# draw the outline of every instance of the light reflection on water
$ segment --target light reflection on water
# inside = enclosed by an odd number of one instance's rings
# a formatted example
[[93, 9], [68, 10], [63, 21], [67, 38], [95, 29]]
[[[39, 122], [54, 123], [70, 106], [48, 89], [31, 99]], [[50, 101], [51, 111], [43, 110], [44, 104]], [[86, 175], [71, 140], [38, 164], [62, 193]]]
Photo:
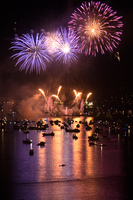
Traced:
[[[29, 136], [28, 136], [33, 142], [34, 156], [29, 156], [30, 145], [26, 145], [22, 143], [22, 140], [26, 138], [26, 135], [21, 131], [14, 131], [10, 133], [1, 133], [1, 156], [2, 166], [1, 164], [2, 177], [5, 183], [9, 182], [14, 183], [24, 184], [26, 183], [30, 184], [37, 183], [55, 183], [52, 186], [55, 194], [51, 193], [51, 198], [47, 197], [48, 193], [43, 188], [43, 192], [40, 190], [41, 184], [38, 189], [39, 194], [35, 194], [41, 198], [45, 191], [46, 199], [51, 199], [55, 196], [59, 199], [68, 199], [66, 193], [71, 193], [71, 199], [73, 195], [72, 193], [72, 189], [69, 188], [69, 184], [77, 187], [77, 197], [81, 195], [82, 197], [84, 196], [81, 189], [80, 185], [87, 189], [87, 186], [84, 184], [92, 184], [91, 191], [94, 195], [96, 189], [102, 187], [101, 182], [97, 179], [97, 182], [93, 181], [93, 177], [94, 178], [100, 178], [104, 183], [103, 178], [107, 177], [122, 176], [125, 174], [126, 163], [124, 159], [124, 145], [125, 145], [119, 135], [111, 135], [111, 140], [104, 139], [101, 134], [100, 138], [100, 142], [104, 142], [108, 145], [105, 147], [95, 146], [89, 146], [88, 140], [88, 136], [92, 135], [94, 130], [95, 126], [91, 125], [93, 130], [89, 131], [86, 131], [84, 125], [80, 123], [80, 133], [77, 133], [78, 139], [73, 141], [72, 137], [72, 133], [68, 133], [63, 129], [56, 125], [51, 126], [48, 118], [48, 122], [49, 128], [45, 131], [49, 133], [54, 130], [55, 136], [42, 137], [42, 131], [35, 131], [37, 130], [30, 131]], [[84, 117], [77, 117], [73, 118], [74, 123], [70, 127], [75, 128], [77, 124], [80, 120], [84, 122]], [[40, 147], [35, 145], [41, 141], [45, 141], [46, 143], [45, 147]], [[51, 186], [45, 185], [50, 193]], [[64, 119], [58, 118], [54, 118], [54, 120], [57, 119], [63, 122]], [[86, 118], [87, 122], [94, 119], [92, 118]], [[65, 181], [76, 181], [74, 182], [63, 182]], [[60, 165], [64, 164], [64, 167], [60, 166]], [[65, 198], [62, 195], [65, 194]], [[83, 182], [77, 181], [79, 180]], [[60, 188], [62, 188], [60, 192]], [[114, 179], [113, 182], [114, 185]]]

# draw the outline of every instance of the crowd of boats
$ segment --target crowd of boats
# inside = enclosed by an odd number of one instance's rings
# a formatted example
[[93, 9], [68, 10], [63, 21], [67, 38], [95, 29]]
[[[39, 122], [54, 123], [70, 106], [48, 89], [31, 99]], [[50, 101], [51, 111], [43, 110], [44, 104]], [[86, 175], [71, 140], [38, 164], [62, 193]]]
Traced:
[[[28, 135], [31, 130], [40, 130], [44, 131], [42, 133], [42, 137], [52, 136], [51, 137], [55, 136], [55, 132], [53, 131], [51, 132], [50, 130], [54, 130], [54, 128], [52, 129], [52, 126], [57, 125], [60, 129], [64, 129], [66, 133], [67, 132], [72, 133], [72, 139], [77, 140], [78, 138], [78, 133], [81, 131], [80, 128], [82, 124], [82, 130], [89, 131], [93, 129], [92, 133], [88, 138], [89, 145], [101, 145], [106, 146], [105, 144], [97, 143], [98, 140], [99, 142], [99, 135], [103, 137], [104, 138], [110, 139], [110, 134], [120, 134], [121, 137], [126, 138], [130, 136], [131, 136], [131, 130], [129, 126], [125, 127], [121, 127], [118, 123], [114, 122], [104, 121], [100, 120], [98, 121], [94, 121], [90, 120], [88, 123], [86, 120], [82, 121], [75, 121], [71, 119], [64, 121], [63, 122], [57, 119], [53, 120], [49, 120], [49, 121], [40, 119], [42, 120], [34, 121], [30, 121], [26, 120], [20, 121], [14, 121], [13, 126], [13, 130], [19, 130], [24, 131], [22, 132], [26, 134], [26, 139], [22, 141], [25, 144], [32, 144], [32, 140], [28, 138]], [[45, 142], [43, 141], [39, 141], [41, 142], [37, 143], [37, 146], [45, 146]], [[30, 150], [29, 154], [32, 155], [34, 154], [33, 148], [30, 148]], [[103, 130], [104, 128], [104, 131], [106, 127], [106, 134]], [[71, 125], [75, 122], [74, 126]]]
[[[91, 120], [89, 122], [85, 121], [84, 122], [82, 121], [76, 122], [76, 127], [74, 128], [73, 129], [71, 125], [74, 123], [74, 120], [69, 120], [61, 122], [61, 121], [57, 119], [55, 120], [50, 120], [49, 122], [41, 120], [40, 120], [36, 122], [30, 122], [27, 120], [26, 120], [22, 122], [18, 122], [16, 121], [13, 126], [13, 129], [16, 130], [23, 130], [23, 132], [27, 134], [31, 131], [29, 130], [42, 130], [45, 132], [42, 132], [42, 137], [53, 136], [51, 137], [55, 136], [55, 134], [52, 130], [52, 132], [47, 132], [46, 130], [48, 129], [49, 131], [49, 126], [57, 125], [60, 129], [64, 129], [66, 133], [67, 132], [72, 133], [72, 138], [76, 140], [78, 139], [78, 133], [80, 132], [80, 128], [81, 124], [83, 124], [86, 131], [90, 131], [92, 128], [93, 123], [94, 125], [93, 131], [91, 136], [88, 136], [89, 145], [96, 145], [96, 142], [94, 141], [99, 141], [99, 134], [103, 133], [102, 134], [102, 137], [105, 138], [110, 139], [110, 134], [120, 134], [122, 138], [123, 137], [127, 137], [128, 135], [129, 130], [121, 127], [119, 127], [119, 125], [114, 122], [110, 124], [107, 120], [106, 122], [101, 121], [95, 122]], [[28, 136], [24, 141], [23, 139], [23, 143], [28, 144], [32, 143], [32, 140], [28, 139]], [[37, 144], [39, 146], [44, 146], [46, 142], [42, 141]], [[103, 131], [103, 127], [105, 127], [107, 131], [108, 129], [108, 134], [105, 134]], [[105, 144], [101, 144], [99, 145], [103, 145]]]

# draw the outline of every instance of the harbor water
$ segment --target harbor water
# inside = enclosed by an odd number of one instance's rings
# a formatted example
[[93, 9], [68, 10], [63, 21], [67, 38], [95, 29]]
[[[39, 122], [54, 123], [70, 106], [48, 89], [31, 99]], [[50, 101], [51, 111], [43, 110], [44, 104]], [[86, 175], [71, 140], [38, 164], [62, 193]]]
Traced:
[[[52, 130], [55, 134], [54, 136], [42, 136], [43, 130], [30, 130], [29, 134], [25, 134], [22, 130], [10, 130], [6, 132], [2, 131], [0, 134], [0, 191], [1, 199], [12, 200], [39, 200], [43, 199], [50, 200], [79, 200], [81, 199], [86, 200], [90, 199], [99, 200], [124, 200], [133, 199], [132, 189], [133, 167], [132, 159], [133, 157], [133, 145], [131, 140], [127, 138], [123, 138], [118, 134], [109, 133], [108, 128], [101, 127], [101, 131], [99, 134], [99, 141], [95, 142], [95, 145], [89, 145], [88, 136], [91, 136], [95, 129], [95, 125], [91, 124], [92, 130], [86, 130], [84, 124], [80, 122], [79, 133], [77, 133], [78, 139], [74, 140], [72, 132], [67, 132], [58, 125], [49, 123], [50, 120], [59, 120], [62, 122], [66, 119], [62, 118], [47, 118], [48, 127], [45, 132], [49, 134]], [[74, 117], [71, 128], [75, 128], [79, 121], [84, 122], [85, 120], [89, 121], [94, 119], [87, 117], [86, 119], [83, 117]], [[24, 144], [22, 141], [27, 137], [32, 140], [32, 144]], [[37, 145], [41, 141], [45, 141], [45, 145], [41, 147]], [[34, 152], [34, 155], [29, 155], [29, 152], [32, 147]]]

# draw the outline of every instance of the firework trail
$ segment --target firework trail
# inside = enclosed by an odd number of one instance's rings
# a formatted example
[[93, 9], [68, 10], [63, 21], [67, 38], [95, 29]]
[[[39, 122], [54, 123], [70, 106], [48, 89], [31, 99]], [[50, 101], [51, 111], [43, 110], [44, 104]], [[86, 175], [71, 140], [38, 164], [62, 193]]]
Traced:
[[89, 93], [88, 94], [86, 98], [85, 103], [86, 103], [88, 99], [92, 94], [91, 92]]
[[76, 94], [74, 95], [77, 96], [77, 91], [75, 90], [72, 91]]
[[63, 86], [59, 86], [57, 93], [57, 95], [52, 95], [52, 97], [54, 97], [60, 101], [61, 104], [61, 101], [58, 95], [59, 95], [60, 91], [62, 87]]
[[60, 98], [56, 95], [52, 95], [52, 97], [54, 97], [60, 101], [61, 102]]
[[120, 41], [120, 36], [122, 35], [122, 31], [123, 23], [119, 20], [123, 17], [118, 17], [116, 11], [113, 11], [111, 7], [104, 3], [90, 1], [92, 2], [88, 2], [82, 3], [82, 5], [73, 12], [71, 16], [71, 20], [68, 24], [70, 29], [75, 31], [76, 34], [80, 37], [81, 41], [81, 45], [80, 52], [84, 52], [87, 55], [92, 55], [96, 56], [97, 53], [100, 52], [103, 54], [107, 51], [111, 51], [111, 53], [115, 47], [116, 49]]
[[72, 91], [75, 93], [75, 98], [73, 102], [73, 103], [77, 100], [80, 95], [82, 95], [82, 93], [80, 92], [76, 93], [78, 92], [75, 90]]
[[44, 97], [47, 102], [47, 99], [43, 90], [42, 89], [38, 89], [42, 94]]
[[56, 42], [56, 47], [54, 53], [55, 59], [58, 61], [63, 61], [64, 64], [65, 62], [65, 64], [69, 62], [72, 62], [78, 58], [78, 53], [79, 43], [78, 45], [79, 41], [79, 37], [77, 37], [77, 35], [72, 30], [60, 27], [60, 29], [57, 29], [56, 33], [56, 37], [55, 39], [57, 43]]
[[59, 86], [58, 90], [57, 95], [58, 96], [61, 90], [62, 86]]
[[81, 95], [83, 94], [80, 92], [79, 92], [76, 97], [76, 99]]
[[31, 34], [31, 35], [27, 33], [28, 34], [23, 34], [23, 35], [19, 37], [17, 36], [15, 41], [12, 42], [12, 46], [13, 45], [10, 49], [12, 49], [18, 52], [11, 56], [12, 58], [16, 58], [18, 59], [16, 65], [21, 64], [19, 70], [24, 70], [27, 72], [31, 72], [35, 70], [37, 72], [35, 73], [40, 73], [41, 70], [45, 70], [46, 66], [45, 62], [50, 62], [51, 60], [47, 49], [45, 46], [45, 37], [41, 32], [40, 36], [37, 32], [35, 39], [34, 38], [33, 34]]

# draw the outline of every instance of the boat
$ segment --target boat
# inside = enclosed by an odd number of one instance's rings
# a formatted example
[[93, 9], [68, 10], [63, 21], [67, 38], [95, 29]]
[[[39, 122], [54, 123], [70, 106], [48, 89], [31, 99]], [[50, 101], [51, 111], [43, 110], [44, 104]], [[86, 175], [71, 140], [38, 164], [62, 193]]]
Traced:
[[92, 136], [88, 136], [89, 140], [96, 141], [100, 140], [99, 139], [98, 134], [97, 133], [93, 133]]
[[95, 123], [91, 120], [90, 119], [89, 125], [93, 125]]
[[76, 133], [80, 132], [80, 130], [76, 128], [75, 129], [71, 129], [65, 128], [65, 131], [68, 132], [76, 132]]
[[23, 140], [23, 143], [26, 144], [31, 144], [32, 142], [32, 140], [25, 138], [27, 139]]
[[29, 133], [29, 130], [28, 129], [24, 129], [23, 132], [27, 134]]
[[86, 127], [86, 130], [91, 130], [92, 129], [88, 124]]
[[30, 145], [29, 155], [32, 156], [34, 153], [34, 151], [32, 147], [32, 142]]
[[60, 164], [62, 165], [58, 165], [62, 167], [67, 166], [64, 164]]
[[53, 126], [54, 125], [54, 121], [52, 120], [50, 120], [50, 124]]
[[44, 143], [46, 142], [42, 141], [38, 143], [37, 146], [44, 146], [46, 144]]
[[55, 125], [59, 125], [57, 124], [61, 123], [61, 121], [57, 119], [57, 120], [54, 121]]
[[78, 139], [78, 136], [75, 134], [73, 134], [73, 139]]
[[78, 124], [75, 126], [78, 128], [80, 128], [80, 125]]
[[48, 133], [44, 132], [43, 134], [42, 132], [42, 136], [54, 136], [55, 135], [54, 132]]
[[91, 120], [90, 119], [89, 125], [93, 125], [95, 123]]

